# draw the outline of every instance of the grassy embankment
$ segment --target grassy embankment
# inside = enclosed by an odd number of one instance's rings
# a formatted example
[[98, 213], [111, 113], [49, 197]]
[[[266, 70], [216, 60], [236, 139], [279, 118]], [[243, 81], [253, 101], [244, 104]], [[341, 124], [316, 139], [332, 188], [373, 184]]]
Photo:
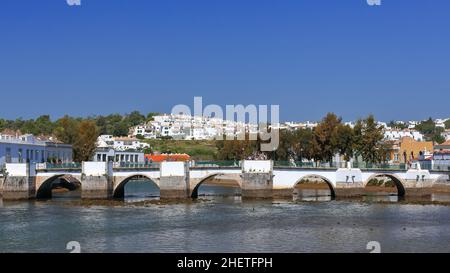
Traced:
[[218, 151], [215, 141], [207, 141], [171, 140], [158, 140], [145, 140], [145, 142], [150, 144], [153, 151], [157, 151], [163, 153], [185, 153], [191, 156], [192, 160], [215, 160]]

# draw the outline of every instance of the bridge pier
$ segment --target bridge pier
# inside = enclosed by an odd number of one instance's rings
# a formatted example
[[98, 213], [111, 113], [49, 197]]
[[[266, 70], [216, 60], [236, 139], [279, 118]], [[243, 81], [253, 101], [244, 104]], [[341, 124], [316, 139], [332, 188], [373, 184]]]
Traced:
[[112, 162], [83, 162], [82, 166], [81, 185], [81, 197], [84, 199], [108, 199], [113, 197], [113, 187]]
[[185, 162], [162, 162], [160, 169], [160, 199], [181, 199], [190, 198], [189, 170]]
[[273, 198], [273, 161], [244, 161], [242, 165], [242, 173], [241, 177], [242, 181], [242, 189], [241, 193], [243, 198]]
[[434, 182], [432, 188], [433, 193], [447, 194], [450, 193], [450, 171], [447, 176], [442, 175], [442, 177]]
[[362, 173], [360, 169], [348, 168], [341, 168], [336, 171], [336, 183], [334, 189], [334, 197], [339, 198], [356, 198], [361, 197], [365, 194], [364, 191], [364, 184], [362, 176]]
[[365, 194], [363, 185], [362, 184], [337, 184], [336, 188], [335, 189], [335, 197], [338, 198], [357, 198], [361, 197]]
[[242, 177], [242, 198], [273, 198], [273, 175], [269, 173], [243, 173], [241, 177]]
[[403, 183], [405, 191], [405, 197], [422, 197], [431, 196], [433, 192], [433, 182], [431, 178], [430, 174], [428, 170], [423, 170], [419, 169], [411, 169], [406, 172], [405, 179]]
[[34, 164], [24, 164], [26, 163], [11, 164], [7, 163], [6, 166], [6, 173], [4, 178], [3, 176], [3, 200], [26, 200], [34, 198], [36, 193], [35, 183], [35, 179], [36, 173]]

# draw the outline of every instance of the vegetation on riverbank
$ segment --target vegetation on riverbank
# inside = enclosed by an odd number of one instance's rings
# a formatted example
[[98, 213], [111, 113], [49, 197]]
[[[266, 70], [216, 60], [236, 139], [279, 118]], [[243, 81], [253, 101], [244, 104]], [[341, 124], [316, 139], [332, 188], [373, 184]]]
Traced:
[[216, 145], [216, 141], [212, 140], [205, 141], [187, 140], [172, 140], [164, 139], [166, 140], [158, 139], [154, 139], [150, 140], [144, 140], [144, 142], [149, 143], [151, 147], [151, 151], [157, 151], [161, 153], [173, 153], [186, 154], [190, 155], [193, 160], [215, 160], [217, 157], [218, 149]]

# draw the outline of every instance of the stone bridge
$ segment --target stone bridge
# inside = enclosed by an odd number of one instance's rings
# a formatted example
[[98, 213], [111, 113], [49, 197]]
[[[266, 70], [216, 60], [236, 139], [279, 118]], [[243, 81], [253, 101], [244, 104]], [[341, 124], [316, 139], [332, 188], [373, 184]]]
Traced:
[[292, 197], [294, 189], [299, 182], [310, 177], [321, 178], [328, 184], [332, 197], [355, 197], [364, 195], [364, 190], [367, 184], [371, 179], [382, 176], [389, 177], [394, 181], [399, 196], [426, 196], [431, 194], [434, 190], [446, 192], [450, 192], [450, 172], [432, 172], [418, 168], [406, 170], [359, 169], [349, 168], [329, 169], [319, 168], [274, 167], [273, 161], [242, 161], [239, 167], [189, 167], [189, 163], [179, 162], [163, 162], [159, 168], [113, 168], [113, 163], [97, 162], [83, 162], [80, 169], [54, 169], [38, 168], [33, 164], [7, 164], [4, 173], [0, 178], [0, 192], [4, 200], [37, 199], [51, 198], [53, 185], [57, 180], [65, 188], [81, 187], [82, 198], [95, 199], [123, 198], [125, 185], [130, 181], [137, 178], [144, 178], [152, 181], [160, 188], [160, 198], [164, 199], [177, 198], [197, 198], [199, 187], [205, 182], [215, 178], [223, 178], [235, 180], [241, 189], [241, 195], [245, 198], [270, 198], [274, 196]]

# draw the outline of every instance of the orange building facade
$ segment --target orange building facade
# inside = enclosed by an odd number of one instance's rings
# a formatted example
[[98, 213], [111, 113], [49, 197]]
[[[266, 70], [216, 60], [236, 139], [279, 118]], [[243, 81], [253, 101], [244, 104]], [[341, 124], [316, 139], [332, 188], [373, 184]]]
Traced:
[[417, 141], [410, 137], [404, 137], [398, 141], [394, 141], [390, 143], [391, 148], [389, 150], [388, 156], [387, 160], [395, 164], [408, 163], [419, 159], [420, 156], [429, 153], [433, 153], [433, 142], [429, 141]]

